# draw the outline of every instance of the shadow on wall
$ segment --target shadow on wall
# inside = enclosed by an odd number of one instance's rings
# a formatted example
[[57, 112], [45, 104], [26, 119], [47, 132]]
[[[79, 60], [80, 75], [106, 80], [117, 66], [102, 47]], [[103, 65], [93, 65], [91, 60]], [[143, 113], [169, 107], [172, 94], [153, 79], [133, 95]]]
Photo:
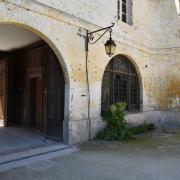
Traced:
[[175, 0], [175, 3], [178, 15], [180, 16], [180, 0]]
[[3, 101], [4, 101], [2, 95], [0, 98], [0, 127], [3, 127], [4, 126], [4, 122], [5, 118], [4, 119], [5, 116], [3, 104], [4, 104]]

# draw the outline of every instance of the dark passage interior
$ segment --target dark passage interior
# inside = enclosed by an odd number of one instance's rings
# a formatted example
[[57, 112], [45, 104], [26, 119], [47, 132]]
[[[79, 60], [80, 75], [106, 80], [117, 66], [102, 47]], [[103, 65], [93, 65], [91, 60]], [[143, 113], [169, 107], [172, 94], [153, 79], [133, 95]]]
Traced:
[[63, 73], [57, 58], [54, 53], [48, 45], [41, 41], [27, 47], [16, 50], [9, 52], [4, 53], [0, 53], [0, 119], [4, 121], [4, 126], [8, 127], [11, 126], [17, 126], [30, 128], [42, 133], [47, 137], [63, 142], [63, 130], [64, 108], [64, 78]]
[[34, 78], [30, 79], [30, 97], [31, 97], [29, 101], [29, 125], [31, 128], [35, 128], [41, 130], [39, 131], [43, 131], [43, 125], [41, 120], [42, 118], [42, 99], [41, 97], [42, 83], [40, 78]]

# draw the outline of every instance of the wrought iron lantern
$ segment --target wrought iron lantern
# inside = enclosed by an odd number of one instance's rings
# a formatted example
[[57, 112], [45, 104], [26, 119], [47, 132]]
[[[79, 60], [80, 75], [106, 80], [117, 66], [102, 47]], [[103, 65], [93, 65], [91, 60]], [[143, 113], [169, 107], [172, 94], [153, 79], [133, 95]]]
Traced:
[[110, 34], [110, 37], [108, 41], [107, 39], [107, 43], [106, 41], [105, 46], [106, 53], [110, 58], [113, 54], [114, 55], [116, 47], [116, 45], [114, 41], [113, 42], [111, 35], [112, 31], [110, 28], [110, 32], [109, 30]]
[[[96, 31], [91, 32], [87, 31], [86, 46], [87, 52], [89, 49], [89, 44], [94, 44], [100, 39], [109, 31], [110, 35], [110, 37], [105, 44], [105, 49], [106, 53], [110, 58], [113, 54], [114, 55], [116, 47], [116, 45], [113, 39], [112, 38], [112, 28], [114, 25], [114, 23], [112, 23], [112, 25], [105, 28], [100, 29]], [[100, 36], [100, 37], [93, 42], [94, 39], [94, 35], [92, 34], [105, 30], [105, 32], [101, 35]]]

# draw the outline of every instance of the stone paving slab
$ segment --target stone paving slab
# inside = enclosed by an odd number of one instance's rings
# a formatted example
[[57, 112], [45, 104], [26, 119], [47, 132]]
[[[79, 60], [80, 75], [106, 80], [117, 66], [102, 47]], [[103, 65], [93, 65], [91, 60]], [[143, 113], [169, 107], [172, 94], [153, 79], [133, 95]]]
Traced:
[[168, 132], [163, 130], [164, 131], [157, 131], [137, 136], [137, 138], [132, 140], [121, 142], [109, 142], [95, 141], [84, 143], [79, 146], [80, 150], [66, 156], [42, 158], [37, 161], [31, 161], [30, 164], [24, 164], [20, 167], [3, 172], [0, 173], [0, 179], [5, 180], [80, 180], [179, 180], [180, 178], [179, 172], [180, 162], [180, 131]]
[[59, 143], [54, 145], [49, 145], [41, 147], [33, 148], [28, 149], [15, 152], [6, 154], [5, 155], [1, 155], [0, 158], [0, 166], [4, 164], [6, 164], [10, 162], [14, 162], [20, 160], [29, 158], [41, 155], [50, 153], [60, 151], [66, 149], [71, 148], [73, 147], [65, 145], [63, 144]]
[[[17, 159], [7, 162], [7, 161], [1, 164], [0, 165], [0, 173], [3, 172], [9, 171], [10, 170], [15, 169], [19, 167], [26, 166], [30, 168], [31, 169], [35, 170], [42, 169], [46, 169], [53, 166], [49, 165], [48, 166], [49, 159], [55, 158], [59, 158], [59, 157], [67, 155], [72, 153], [78, 151], [78, 148], [74, 147], [67, 147], [65, 148], [57, 149], [53, 151], [47, 151], [44, 153], [41, 152], [31, 156], [27, 156], [28, 154], [23, 158]], [[45, 167], [39, 167], [37, 166], [42, 166], [41, 165]]]
[[54, 141], [45, 138], [45, 137], [38, 133], [28, 129], [12, 127], [7, 128], [3, 127], [0, 127], [0, 172], [3, 171], [23, 165], [25, 165], [31, 162], [32, 163], [50, 158], [59, 156], [73, 152], [78, 150], [78, 149], [72, 146], [70, 146]]
[[0, 120], [0, 127], [3, 127], [4, 126], [4, 122], [3, 124], [4, 121], [1, 119]]
[[45, 137], [40, 134], [36, 133], [38, 132], [31, 131], [28, 129], [12, 127], [7, 127], [9, 128], [4, 127], [0, 127], [0, 156], [5, 154], [6, 153], [10, 153], [18, 150], [30, 148], [40, 146], [44, 146], [56, 143], [56, 142], [50, 140], [45, 138]]

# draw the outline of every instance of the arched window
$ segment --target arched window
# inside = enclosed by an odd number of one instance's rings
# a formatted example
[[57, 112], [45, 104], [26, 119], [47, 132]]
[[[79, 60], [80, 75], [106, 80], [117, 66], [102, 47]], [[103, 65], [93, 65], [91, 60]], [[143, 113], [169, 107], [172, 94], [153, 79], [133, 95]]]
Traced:
[[126, 109], [131, 112], [140, 110], [140, 92], [138, 76], [136, 70], [134, 66], [129, 60], [128, 58], [122, 55], [117, 55], [119, 56], [114, 57], [107, 66], [103, 77], [102, 86], [102, 113], [106, 112], [111, 104], [117, 103], [120, 102], [126, 102], [127, 106]]

